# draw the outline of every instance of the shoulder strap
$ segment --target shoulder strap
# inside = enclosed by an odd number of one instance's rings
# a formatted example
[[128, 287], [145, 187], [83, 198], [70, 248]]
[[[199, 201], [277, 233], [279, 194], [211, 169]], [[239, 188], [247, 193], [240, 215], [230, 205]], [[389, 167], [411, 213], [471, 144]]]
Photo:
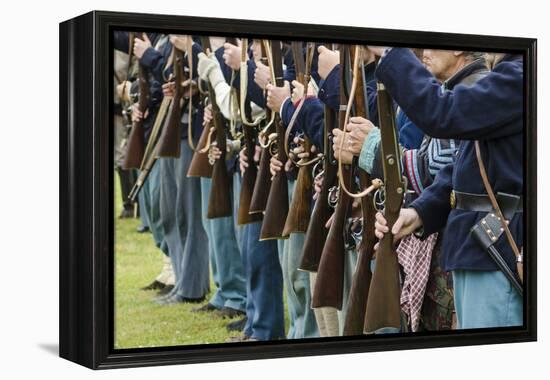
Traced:
[[475, 144], [476, 156], [478, 163], [481, 175], [485, 188], [490, 199], [491, 203], [497, 214], [500, 219], [501, 225], [505, 232], [508, 241], [516, 257], [516, 262], [518, 274], [521, 282], [523, 283], [523, 263], [522, 257], [516, 243], [513, 238], [508, 226], [508, 224], [499, 206], [491, 186], [489, 182], [486, 170], [481, 155], [481, 150], [479, 142], [476, 139]]

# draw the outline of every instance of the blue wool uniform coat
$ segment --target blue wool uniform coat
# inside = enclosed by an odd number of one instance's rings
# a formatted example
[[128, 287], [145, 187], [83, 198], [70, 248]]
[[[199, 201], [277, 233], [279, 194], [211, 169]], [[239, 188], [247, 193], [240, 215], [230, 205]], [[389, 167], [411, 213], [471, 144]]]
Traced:
[[[451, 209], [449, 199], [451, 190], [480, 194], [486, 194], [479, 171], [474, 145], [474, 140], [480, 140], [490, 183], [495, 193], [501, 192], [510, 194], [521, 195], [523, 190], [523, 62], [520, 56], [507, 55], [495, 66], [494, 71], [471, 87], [458, 85], [451, 91], [441, 92], [437, 82], [408, 49], [394, 48], [382, 59], [376, 73], [377, 78], [384, 83], [390, 94], [412, 121], [428, 135], [432, 137], [463, 140], [460, 144], [455, 162], [446, 166], [439, 172], [434, 181], [411, 206], [416, 209], [422, 219], [426, 236], [445, 226], [448, 230], [443, 241], [441, 263], [444, 270], [497, 270], [496, 266], [470, 235], [470, 228], [483, 217], [485, 213]], [[503, 233], [495, 245], [504, 257], [511, 269], [515, 271], [515, 258]], [[522, 245], [523, 234], [522, 213], [516, 213], [509, 226], [518, 246]]]
[[[150, 69], [153, 76], [158, 83], [165, 83], [173, 72], [173, 65], [166, 67], [168, 61], [172, 51], [172, 44], [168, 41], [157, 50], [149, 47], [144, 53], [141, 60], [142, 64]], [[200, 136], [202, 129], [203, 113], [202, 106], [194, 107], [192, 122], [193, 126], [192, 129], [193, 139], [197, 142]], [[192, 46], [192, 75], [196, 81], [198, 77], [197, 64], [198, 66], [198, 54], [203, 51], [200, 46], [195, 43]], [[185, 101], [182, 111], [182, 126], [181, 139], [187, 139], [188, 135], [188, 120], [186, 116], [188, 111], [188, 105]], [[186, 77], [189, 74], [188, 54], [184, 54], [183, 64]], [[198, 99], [198, 94], [194, 95], [195, 100]], [[195, 102], [193, 104], [199, 104]]]

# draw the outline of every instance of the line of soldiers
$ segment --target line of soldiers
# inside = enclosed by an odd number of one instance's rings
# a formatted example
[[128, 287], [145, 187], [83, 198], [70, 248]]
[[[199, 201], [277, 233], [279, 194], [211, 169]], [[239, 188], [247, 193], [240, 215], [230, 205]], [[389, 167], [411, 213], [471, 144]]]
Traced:
[[[147, 289], [162, 288], [154, 301], [164, 304], [205, 301], [211, 272], [217, 291], [197, 312], [213, 312], [222, 317], [243, 317], [228, 324], [228, 329], [242, 332], [234, 341], [440, 330], [523, 325], [521, 254], [522, 238], [523, 77], [521, 56], [460, 51], [395, 48], [139, 33], [115, 32], [115, 50], [130, 54], [114, 63], [127, 68], [127, 76], [118, 86], [120, 98], [131, 104], [132, 131], [127, 138], [126, 161], [118, 167], [140, 169], [137, 187], [142, 220], [151, 229], [155, 243], [166, 256], [163, 271]], [[138, 67], [138, 81], [126, 82], [133, 61]], [[289, 325], [285, 335], [283, 297], [287, 302]]]

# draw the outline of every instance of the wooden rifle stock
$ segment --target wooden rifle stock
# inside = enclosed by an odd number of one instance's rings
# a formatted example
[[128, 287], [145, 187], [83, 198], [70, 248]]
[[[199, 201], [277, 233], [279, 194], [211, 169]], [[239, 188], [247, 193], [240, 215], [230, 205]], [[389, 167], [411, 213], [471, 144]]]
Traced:
[[[237, 219], [237, 224], [240, 225], [248, 224], [262, 220], [263, 216], [261, 213], [250, 213], [251, 202], [257, 177], [258, 169], [254, 161], [257, 133], [255, 126], [246, 125], [243, 121], [242, 127], [244, 138], [245, 152], [249, 166], [242, 174], [241, 189], [239, 200], [239, 205]], [[249, 101], [247, 101], [247, 88], [240, 88], [240, 97], [245, 99], [244, 115], [247, 120], [250, 120], [251, 112], [251, 106]], [[242, 57], [243, 62], [245, 62], [247, 53], [243, 47]], [[237, 41], [234, 39], [228, 39], [228, 42], [237, 45]], [[240, 72], [241, 75], [247, 75], [247, 73]]]
[[[270, 159], [271, 155], [268, 149], [262, 148], [260, 155], [260, 160], [253, 192], [250, 203], [249, 212], [252, 213], [261, 213], [265, 211], [271, 183], [270, 164]], [[263, 43], [261, 47], [263, 64], [268, 64], [267, 57], [268, 52], [267, 52]], [[271, 119], [271, 110], [267, 107], [265, 107], [266, 116], [265, 123], [269, 123]], [[273, 133], [274, 126], [272, 125], [267, 132], [267, 137], [271, 133]], [[262, 123], [262, 127], [266, 126]]]
[[[276, 173], [272, 180], [266, 207], [259, 240], [277, 239], [289, 237], [283, 235], [283, 231], [289, 209], [288, 192], [288, 185], [286, 171], [283, 169]], [[273, 68], [276, 79], [276, 86], [281, 87], [284, 85], [283, 79], [282, 56], [281, 46], [279, 41], [273, 41], [272, 50], [272, 56]], [[278, 158], [283, 164], [286, 163], [288, 157], [283, 146], [285, 130], [277, 113], [275, 123], [276, 127], [278, 150]]]
[[[346, 314], [346, 318], [344, 324], [343, 335], [362, 335], [363, 329], [366, 307], [372, 275], [371, 268], [371, 262], [374, 252], [374, 246], [376, 242], [376, 237], [374, 233], [374, 227], [376, 210], [374, 204], [374, 195], [370, 193], [361, 198], [362, 220], [362, 238], [361, 243], [357, 249], [358, 253], [358, 258], [349, 294]], [[359, 59], [361, 80], [356, 81], [357, 85], [354, 98], [354, 110], [355, 116], [360, 116], [368, 119], [369, 117], [364, 68], [363, 59]], [[371, 179], [370, 174], [358, 167], [360, 188], [365, 189], [371, 185]], [[358, 46], [355, 54], [360, 54], [360, 49]]]
[[[296, 183], [291, 202], [288, 215], [286, 219], [283, 231], [283, 236], [288, 236], [289, 234], [298, 232], [305, 233], [308, 227], [310, 218], [313, 187], [312, 169], [310, 165], [304, 165], [299, 167]], [[297, 79], [304, 87], [304, 102], [308, 87], [308, 81], [305, 73], [309, 74], [309, 70], [306, 66], [302, 49], [302, 44], [299, 42], [292, 42], [292, 47]], [[303, 146], [306, 152], [310, 152], [311, 148], [311, 144], [307, 136], [303, 136], [304, 141]]]
[[174, 98], [171, 104], [167, 119], [158, 143], [158, 157], [166, 157], [179, 158], [181, 146], [181, 125], [182, 107], [183, 89], [182, 84], [185, 79], [184, 77], [183, 62], [183, 53], [173, 45], [174, 58], [173, 63], [173, 71], [175, 74], [175, 89]]
[[188, 177], [205, 177], [209, 178], [213, 176], [212, 175], [213, 168], [210, 164], [207, 152], [201, 152], [205, 147], [207, 143], [210, 130], [210, 124], [206, 124], [203, 128], [199, 141], [197, 145], [196, 150], [193, 155], [187, 174]]
[[[125, 169], [139, 169], [143, 159], [145, 148], [145, 131], [143, 125], [143, 118], [133, 123], [132, 128], [128, 140], [128, 146], [122, 166]], [[140, 62], [138, 68], [139, 90], [139, 94], [138, 107], [144, 116], [150, 101], [148, 70]], [[132, 42], [130, 44], [130, 60], [132, 48]]]
[[[397, 255], [394, 249], [393, 234], [389, 231], [380, 242], [376, 255], [376, 266], [371, 282], [364, 323], [364, 333], [369, 334], [383, 328], [400, 328], [400, 294], [399, 269]], [[391, 98], [383, 85], [378, 82], [378, 107], [384, 175], [384, 189], [385, 197], [384, 214], [390, 231], [398, 217], [402, 205], [405, 187], [402, 176], [400, 150], [397, 139], [395, 125], [395, 117]]]
[[[232, 213], [231, 188], [232, 183], [226, 165], [226, 134], [223, 117], [219, 108], [216, 102], [216, 97], [214, 89], [210, 82], [208, 82], [208, 93], [209, 99], [212, 109], [213, 122], [216, 136], [216, 146], [221, 152], [221, 157], [214, 162], [212, 170], [212, 183], [208, 206], [207, 218], [214, 218], [230, 216]], [[203, 47], [204, 50], [210, 49], [210, 44], [209, 37], [202, 37]]]
[[[369, 194], [361, 199], [362, 215], [363, 219], [362, 234], [362, 241], [358, 248], [358, 258], [349, 295], [345, 322], [344, 324], [343, 335], [347, 336], [354, 335], [361, 335], [363, 332], [364, 320], [369, 292], [372, 276], [371, 267], [371, 262], [374, 252], [374, 246], [376, 242], [376, 237], [374, 233], [374, 227], [376, 210], [374, 206], [374, 198], [373, 194]], [[371, 183], [371, 178], [366, 172], [361, 170], [359, 174], [360, 187], [363, 189], [369, 187]]]
[[[332, 221], [322, 253], [318, 269], [312, 300], [312, 308], [327, 307], [342, 308], [343, 300], [345, 248], [344, 230], [349, 209], [351, 205], [351, 198], [340, 188], [338, 194], [338, 202], [334, 212]], [[341, 74], [339, 122], [339, 128], [344, 130], [345, 116], [347, 107], [349, 88], [347, 85], [347, 76], [350, 68], [349, 45], [341, 45], [340, 56], [340, 74]], [[352, 185], [352, 174], [349, 165], [345, 165], [342, 171], [343, 181], [348, 188]]]
[[331, 141], [329, 137], [335, 125], [335, 112], [329, 107], [325, 105], [324, 112], [325, 117], [324, 124], [324, 139], [323, 180], [321, 190], [315, 203], [305, 237], [301, 261], [299, 269], [312, 272], [317, 272], [324, 245], [328, 234], [328, 229], [324, 226], [334, 211], [329, 204], [329, 190], [336, 185], [337, 170], [333, 160]]
[[270, 159], [271, 155], [268, 149], [262, 148], [260, 155], [260, 160], [253, 192], [251, 199], [249, 211], [251, 213], [262, 213], [266, 207], [271, 184], [270, 163]]

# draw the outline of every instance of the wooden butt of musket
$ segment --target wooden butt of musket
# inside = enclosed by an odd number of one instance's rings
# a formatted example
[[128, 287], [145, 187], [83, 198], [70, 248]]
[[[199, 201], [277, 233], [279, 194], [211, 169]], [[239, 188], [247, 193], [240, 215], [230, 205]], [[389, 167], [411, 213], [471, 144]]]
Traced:
[[376, 333], [378, 330], [386, 328], [400, 329], [401, 323], [399, 269], [397, 259], [397, 255], [393, 249], [393, 238], [392, 234], [386, 234], [380, 243], [377, 251], [376, 262], [376, 267], [372, 276], [366, 310], [363, 331], [366, 334]]
[[230, 216], [232, 215], [232, 209], [231, 190], [232, 182], [226, 169], [225, 159], [218, 159], [214, 165], [212, 176], [212, 182], [208, 205], [207, 218], [211, 219]]
[[260, 241], [275, 239], [283, 239], [288, 238], [288, 235], [284, 236], [283, 231], [289, 209], [288, 196], [288, 186], [286, 174], [279, 172], [273, 179], [270, 189], [260, 235]]
[[336, 214], [328, 234], [320, 259], [314, 291], [312, 297], [312, 308], [327, 307], [333, 307], [341, 311], [343, 301], [344, 277], [345, 255], [345, 250], [343, 234], [343, 223], [336, 223]]
[[287, 236], [291, 233], [305, 233], [308, 227], [310, 218], [313, 180], [311, 170], [309, 167], [305, 166], [299, 169], [295, 187], [287, 218], [286, 219], [283, 231], [283, 236]]
[[209, 178], [212, 177], [213, 166], [209, 162], [208, 153], [199, 153], [206, 145], [208, 137], [209, 131], [209, 127], [204, 127], [194, 153], [187, 173], [187, 177], [205, 177]]
[[126, 170], [131, 169], [139, 169], [141, 165], [145, 151], [145, 143], [144, 132], [142, 126], [134, 125], [131, 130], [128, 140], [126, 154], [122, 164], [122, 168]]
[[239, 200], [239, 206], [237, 218], [237, 224], [242, 225], [260, 221], [264, 216], [260, 213], [254, 213], [252, 214], [249, 212], [251, 199], [253, 194], [254, 186], [256, 179], [257, 170], [255, 166], [251, 165], [244, 173], [242, 177], [241, 190]]
[[253, 192], [250, 203], [249, 213], [261, 213], [265, 211], [269, 194], [271, 183], [271, 176], [269, 167], [270, 165], [270, 152], [266, 149], [262, 149], [260, 156], [260, 161]]
[[328, 204], [328, 192], [321, 191], [314, 205], [310, 220], [304, 240], [304, 243], [301, 260], [298, 269], [310, 272], [317, 272], [321, 256], [328, 232], [327, 228], [325, 226], [331, 214]]
[[370, 268], [372, 256], [363, 243], [359, 248], [359, 255], [355, 271], [353, 276], [352, 283], [348, 299], [348, 304], [343, 331], [343, 336], [363, 335], [363, 330], [367, 303], [370, 285], [372, 277], [372, 273]]

